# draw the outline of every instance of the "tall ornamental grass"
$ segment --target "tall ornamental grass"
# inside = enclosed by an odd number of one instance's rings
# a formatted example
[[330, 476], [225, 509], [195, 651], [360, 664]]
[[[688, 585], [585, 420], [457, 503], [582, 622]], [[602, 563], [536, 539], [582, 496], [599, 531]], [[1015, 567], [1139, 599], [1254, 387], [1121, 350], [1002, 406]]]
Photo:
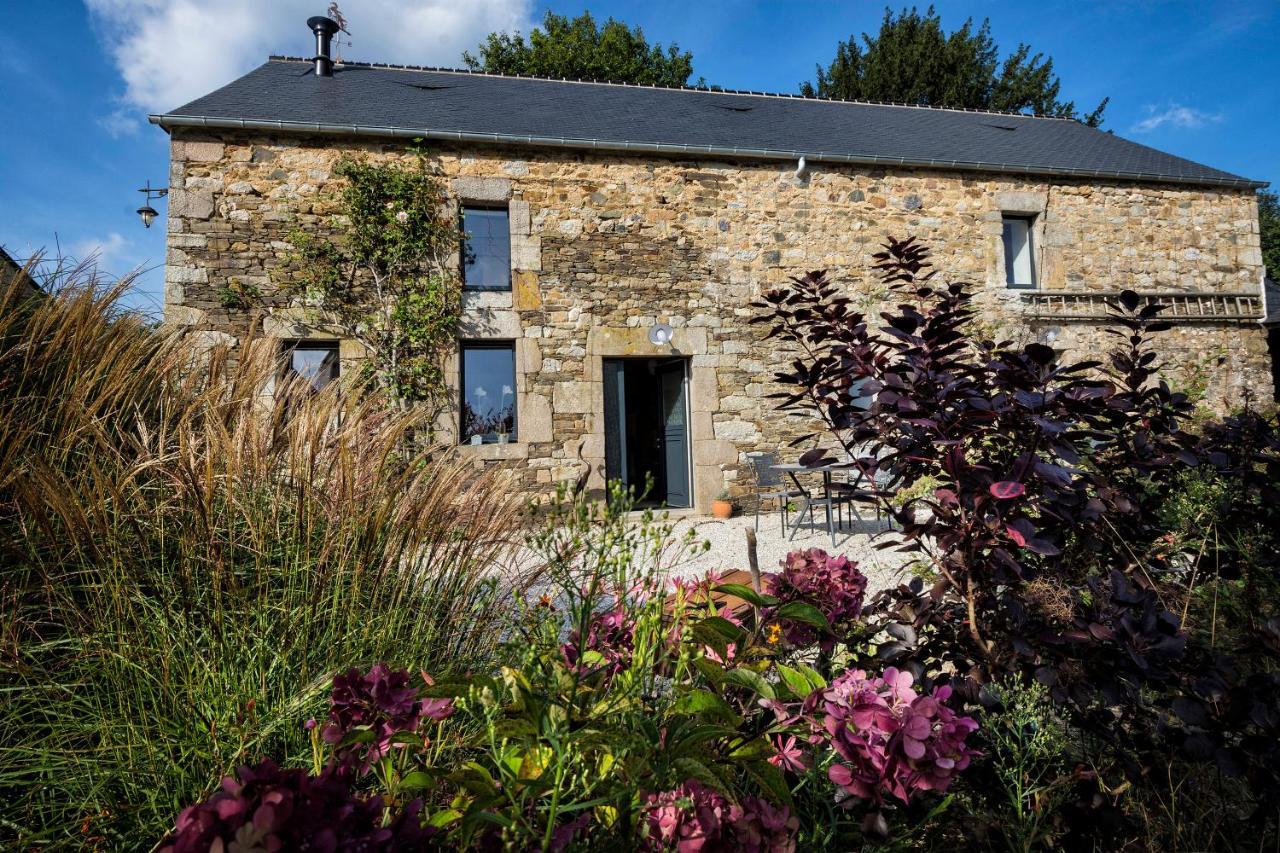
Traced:
[[128, 282], [102, 287], [90, 267], [57, 272], [43, 294], [33, 295], [19, 278], [0, 283], [0, 658], [0, 846], [145, 848], [162, 836], [181, 807], [210, 793], [222, 774], [266, 754], [301, 763], [310, 751], [301, 722], [322, 707], [334, 672], [377, 662], [454, 674], [482, 664], [491, 651], [495, 617], [528, 578], [498, 571], [518, 535], [522, 506], [501, 472], [475, 470], [441, 449], [420, 453], [421, 416], [395, 409], [373, 388], [348, 379], [317, 394], [281, 381], [277, 343], [248, 341], [234, 352], [199, 347], [119, 307]]

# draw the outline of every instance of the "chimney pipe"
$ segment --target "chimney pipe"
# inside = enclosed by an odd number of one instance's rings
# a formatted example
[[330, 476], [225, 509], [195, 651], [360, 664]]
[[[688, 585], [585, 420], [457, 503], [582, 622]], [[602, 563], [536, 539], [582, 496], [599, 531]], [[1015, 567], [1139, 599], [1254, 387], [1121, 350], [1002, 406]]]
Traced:
[[333, 62], [331, 56], [331, 42], [333, 35], [339, 31], [338, 23], [325, 16], [313, 16], [306, 21], [308, 26], [316, 36], [316, 54], [313, 59], [314, 63], [314, 72], [317, 77], [331, 77], [333, 73]]

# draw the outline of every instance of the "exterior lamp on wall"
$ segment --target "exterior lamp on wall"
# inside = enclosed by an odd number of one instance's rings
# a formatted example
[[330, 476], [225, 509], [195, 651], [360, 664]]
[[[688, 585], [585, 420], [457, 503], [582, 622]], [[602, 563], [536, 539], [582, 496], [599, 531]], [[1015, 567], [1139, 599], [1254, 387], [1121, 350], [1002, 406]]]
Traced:
[[648, 338], [651, 343], [656, 346], [665, 346], [671, 343], [673, 335], [673, 330], [671, 326], [665, 323], [657, 323], [650, 328], [648, 334]]
[[137, 209], [137, 213], [141, 219], [145, 227], [149, 228], [158, 214], [154, 207], [150, 206], [153, 198], [164, 198], [168, 193], [168, 188], [151, 188], [148, 181], [146, 186], [137, 191], [145, 193], [145, 201], [143, 206]]

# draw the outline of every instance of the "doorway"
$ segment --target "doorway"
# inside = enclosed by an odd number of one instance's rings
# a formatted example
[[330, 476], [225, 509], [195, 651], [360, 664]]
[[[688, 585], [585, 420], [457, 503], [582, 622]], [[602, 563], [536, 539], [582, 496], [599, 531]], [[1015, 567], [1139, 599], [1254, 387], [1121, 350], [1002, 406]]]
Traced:
[[618, 480], [634, 491], [639, 506], [660, 506], [686, 508], [692, 506], [688, 389], [688, 358], [604, 358], [603, 365], [606, 477], [609, 481]]

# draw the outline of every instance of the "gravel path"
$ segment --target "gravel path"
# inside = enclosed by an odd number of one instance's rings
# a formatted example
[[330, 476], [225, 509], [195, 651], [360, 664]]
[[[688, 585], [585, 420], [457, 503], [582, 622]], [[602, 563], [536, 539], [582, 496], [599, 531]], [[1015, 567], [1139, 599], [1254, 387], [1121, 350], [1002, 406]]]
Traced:
[[[891, 551], [877, 551], [875, 546], [884, 540], [873, 540], [873, 535], [886, 529], [872, 520], [861, 530], [856, 525], [837, 533], [834, 549], [822, 518], [817, 526], [802, 525], [791, 541], [781, 531], [777, 512], [761, 516], [757, 542], [759, 564], [762, 571], [774, 571], [788, 551], [819, 548], [830, 553], [842, 554], [858, 561], [860, 570], [868, 577], [868, 591], [872, 592], [895, 585], [902, 581], [905, 556]], [[697, 537], [711, 543], [710, 550], [680, 564], [676, 572], [685, 576], [705, 573], [709, 569], [748, 569], [746, 531], [755, 525], [751, 515], [723, 520], [702, 516], [673, 519], [675, 536], [679, 536], [692, 527]]]
[[[873, 520], [861, 527], [854, 525], [838, 531], [834, 549], [821, 516], [817, 525], [803, 524], [790, 540], [790, 528], [783, 534], [777, 512], [761, 515], [757, 541], [757, 552], [760, 570], [776, 571], [787, 552], [817, 547], [829, 553], [843, 554], [857, 561], [860, 569], [868, 577], [868, 593], [897, 585], [905, 578], [906, 555], [875, 549], [883, 540], [875, 537], [886, 528]], [[654, 525], [670, 524], [672, 528], [669, 544], [674, 547], [691, 528], [697, 540], [709, 542], [711, 547], [692, 556], [685, 554], [675, 558], [681, 549], [672, 547], [660, 561], [663, 571], [671, 576], [690, 577], [700, 576], [713, 569], [724, 572], [736, 569], [748, 569], [746, 531], [754, 526], [754, 518], [750, 514], [721, 521], [705, 515], [672, 515], [665, 523], [660, 513], [655, 516]], [[534, 570], [541, 564], [541, 559], [525, 546], [515, 546], [494, 569], [513, 578]]]

